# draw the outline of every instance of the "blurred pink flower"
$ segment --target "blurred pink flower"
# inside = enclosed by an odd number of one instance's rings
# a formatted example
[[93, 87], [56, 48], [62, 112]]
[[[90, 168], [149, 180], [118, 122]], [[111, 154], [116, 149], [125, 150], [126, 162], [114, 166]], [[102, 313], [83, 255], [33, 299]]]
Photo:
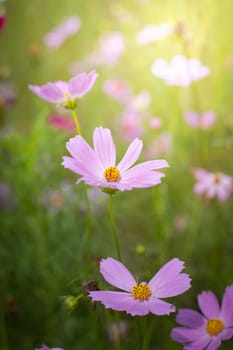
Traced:
[[180, 309], [176, 319], [177, 323], [183, 327], [177, 327], [172, 330], [171, 335], [172, 339], [177, 342], [183, 344], [185, 350], [195, 350], [193, 349], [201, 350], [205, 349], [210, 350], [216, 350], [221, 346], [221, 342], [233, 338], [233, 285], [226, 287], [222, 302], [221, 309], [215, 294], [210, 291], [204, 291], [198, 295], [198, 302], [201, 313], [191, 309]]
[[157, 170], [169, 166], [165, 160], [153, 160], [132, 166], [139, 157], [143, 146], [142, 141], [136, 138], [129, 146], [122, 160], [116, 165], [116, 148], [110, 130], [100, 127], [94, 129], [93, 139], [94, 149], [92, 149], [84, 139], [79, 135], [70, 139], [67, 143], [67, 149], [72, 157], [63, 157], [62, 165], [75, 173], [82, 175], [76, 183], [84, 182], [91, 186], [99, 187], [104, 191], [109, 192], [118, 190], [122, 191], [131, 190], [134, 188], [145, 188], [154, 186], [160, 184], [162, 179], [165, 175]]
[[10, 106], [14, 104], [16, 100], [16, 91], [15, 86], [10, 83], [6, 82], [0, 82], [0, 109], [2, 105], [4, 107]]
[[73, 75], [79, 73], [84, 70], [95, 69], [100, 66], [113, 66], [117, 64], [121, 57], [124, 51], [125, 47], [125, 39], [123, 34], [119, 32], [111, 32], [105, 34], [100, 38], [99, 43], [97, 50], [91, 53], [86, 57], [82, 60], [71, 63], [68, 68], [69, 72]]
[[98, 53], [100, 60], [101, 63], [105, 65], [113, 66], [117, 64], [123, 53], [125, 48], [125, 40], [123, 34], [119, 32], [113, 32], [109, 33], [106, 33], [100, 40]]
[[89, 294], [93, 301], [100, 301], [107, 308], [119, 311], [124, 311], [133, 316], [137, 315], [142, 316], [146, 315], [151, 312], [156, 315], [167, 315], [175, 311], [175, 306], [160, 299], [180, 295], [189, 289], [191, 280], [187, 274], [181, 272], [184, 267], [184, 262], [176, 258], [173, 259], [166, 263], [152, 278], [148, 283], [144, 282], [138, 283], [127, 268], [119, 261], [112, 258], [105, 259], [102, 259], [100, 265], [100, 271], [106, 281], [113, 286], [124, 291], [91, 291]]
[[197, 168], [192, 171], [197, 182], [194, 186], [194, 192], [199, 196], [205, 193], [206, 198], [210, 199], [216, 197], [218, 198], [220, 202], [226, 201], [231, 195], [233, 191], [233, 178], [220, 172], [211, 173], [204, 169]]
[[44, 100], [52, 103], [65, 105], [63, 106], [68, 109], [72, 109], [76, 107], [76, 100], [84, 96], [92, 87], [97, 79], [98, 75], [95, 71], [92, 71], [88, 74], [84, 72], [70, 79], [68, 83], [63, 81], [57, 81], [53, 83], [50, 82], [44, 85], [40, 86], [33, 85], [29, 85], [29, 89], [38, 96]]
[[150, 105], [151, 101], [151, 97], [150, 93], [146, 91], [143, 91], [138, 94], [134, 96], [131, 96], [127, 102], [127, 107], [136, 111], [142, 111], [144, 110]]
[[215, 123], [216, 119], [216, 115], [214, 111], [208, 111], [201, 114], [199, 114], [195, 112], [186, 112], [184, 115], [184, 119], [190, 126], [194, 128], [207, 129], [211, 127]]
[[128, 335], [129, 331], [129, 326], [128, 322], [124, 321], [119, 321], [121, 322], [116, 322], [108, 323], [107, 326], [107, 330], [109, 338], [111, 342], [115, 343], [119, 342], [120, 339], [125, 337]]
[[146, 25], [142, 30], [137, 33], [136, 39], [138, 43], [138, 44], [143, 45], [148, 44], [155, 41], [161, 40], [165, 38], [170, 35], [173, 31], [173, 26], [169, 23], [163, 23], [165, 24], [157, 25]]
[[62, 348], [56, 348], [58, 347], [54, 348], [50, 348], [44, 344], [43, 344], [41, 348], [37, 348], [34, 350], [65, 350]]
[[0, 15], [0, 31], [4, 28], [5, 24], [5, 20], [6, 20], [4, 15]]
[[50, 125], [58, 129], [69, 132], [74, 132], [76, 131], [76, 127], [74, 121], [64, 116], [60, 115], [51, 115], [48, 117], [48, 121]]
[[140, 136], [143, 134], [143, 130], [141, 116], [139, 113], [132, 109], [128, 108], [126, 108], [121, 117], [120, 122], [121, 132], [125, 139], [131, 140], [136, 137]]
[[127, 102], [129, 99], [131, 94], [131, 90], [128, 84], [125, 80], [118, 78], [112, 78], [104, 82], [103, 89], [104, 91], [107, 95], [120, 102]]
[[161, 119], [157, 117], [151, 117], [149, 121], [149, 122], [151, 129], [157, 130], [158, 129], [161, 127], [162, 123]]
[[45, 44], [49, 47], [54, 49], [58, 48], [63, 44], [65, 40], [74, 35], [79, 29], [81, 25], [81, 21], [79, 17], [75, 16], [70, 16], [58, 26], [56, 27], [50, 32], [45, 35], [44, 40]]
[[176, 55], [172, 60], [170, 64], [165, 61], [165, 60], [160, 58], [155, 60], [152, 66], [152, 74], [159, 78], [163, 79], [167, 85], [172, 85], [186, 87], [190, 85], [194, 81], [198, 80], [207, 76], [210, 74], [210, 70], [207, 66], [202, 66], [201, 62], [195, 58], [190, 59], [182, 55]]
[[172, 137], [170, 133], [166, 132], [164, 132], [157, 136], [156, 137], [150, 146], [146, 149], [145, 153], [148, 158], [154, 157], [167, 155], [171, 153], [172, 149]]

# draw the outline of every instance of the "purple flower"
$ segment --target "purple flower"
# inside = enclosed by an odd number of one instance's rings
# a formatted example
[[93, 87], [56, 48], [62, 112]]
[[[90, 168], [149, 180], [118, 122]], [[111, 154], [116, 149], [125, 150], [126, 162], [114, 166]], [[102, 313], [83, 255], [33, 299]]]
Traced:
[[184, 267], [184, 262], [176, 258], [173, 259], [166, 263], [153, 277], [148, 283], [144, 282], [138, 283], [127, 268], [120, 262], [112, 258], [108, 258], [106, 259], [102, 259], [100, 265], [100, 271], [104, 278], [107, 282], [124, 291], [93, 291], [89, 293], [93, 301], [99, 301], [104, 304], [106, 308], [110, 308], [119, 311], [124, 311], [133, 316], [139, 315], [142, 316], [151, 313], [158, 315], [167, 315], [175, 311], [175, 306], [159, 299], [162, 298], [172, 297], [183, 293], [190, 288], [190, 279], [188, 275], [184, 273], [180, 273]]
[[89, 185], [92, 186], [100, 187], [103, 191], [130, 190], [134, 188], [144, 188], [154, 186], [161, 183], [161, 178], [166, 175], [156, 170], [167, 167], [169, 166], [165, 160], [153, 160], [136, 165], [134, 167], [130, 168], [139, 157], [143, 146], [142, 141], [137, 138], [130, 144], [126, 153], [120, 162], [116, 166], [116, 148], [110, 130], [102, 127], [99, 127], [94, 129], [93, 139], [94, 149], [92, 149], [84, 139], [79, 135], [70, 139], [67, 143], [67, 149], [72, 157], [63, 157], [63, 164], [61, 165], [82, 176], [76, 183], [83, 181]]
[[233, 191], [233, 178], [220, 172], [211, 173], [204, 169], [197, 168], [192, 171], [197, 182], [194, 186], [194, 192], [200, 197], [203, 193], [209, 199], [216, 197], [218, 198], [220, 202], [226, 201], [231, 195]]
[[216, 121], [216, 117], [215, 112], [211, 111], [208, 111], [202, 114], [199, 114], [195, 112], [186, 112], [184, 115], [184, 120], [193, 128], [207, 129], [211, 127], [215, 122]]
[[44, 41], [47, 46], [54, 49], [58, 48], [63, 44], [65, 40], [74, 35], [79, 29], [81, 25], [81, 21], [79, 17], [75, 16], [70, 16], [63, 22], [58, 26], [56, 27], [50, 32], [45, 35]]
[[165, 60], [160, 58], [154, 61], [152, 65], [152, 74], [159, 78], [163, 79], [167, 85], [172, 85], [185, 87], [190, 86], [192, 82], [200, 79], [209, 75], [210, 71], [208, 67], [202, 65], [198, 59], [194, 58], [190, 59], [182, 55], [176, 55], [172, 60], [170, 64], [165, 61]]
[[43, 344], [41, 348], [38, 349], [37, 347], [35, 350], [65, 350], [62, 348], [50, 348], [44, 344]]
[[202, 312], [202, 314], [191, 309], [180, 309], [176, 319], [177, 323], [183, 327], [174, 328], [171, 333], [171, 337], [175, 341], [183, 344], [185, 350], [201, 350], [205, 349], [210, 350], [215, 350], [219, 348], [222, 341], [230, 339], [233, 335], [233, 285], [226, 287], [222, 302], [221, 309], [214, 293], [210, 291], [204, 291], [198, 295], [198, 301], [199, 307]]
[[86, 72], [81, 73], [74, 77], [70, 79], [68, 83], [63, 81], [57, 81], [53, 83], [49, 82], [47, 84], [40, 86], [33, 85], [29, 85], [29, 89], [38, 96], [44, 100], [53, 103], [60, 104], [64, 105], [67, 109], [74, 109], [76, 106], [76, 100], [84, 96], [92, 87], [97, 79], [98, 75], [95, 71], [91, 71], [88, 75]]

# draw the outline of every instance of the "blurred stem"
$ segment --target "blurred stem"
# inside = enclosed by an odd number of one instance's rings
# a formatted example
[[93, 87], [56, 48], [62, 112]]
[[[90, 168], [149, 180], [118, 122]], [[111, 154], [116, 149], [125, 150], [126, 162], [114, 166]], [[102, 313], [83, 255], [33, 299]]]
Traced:
[[[88, 187], [85, 183], [84, 185], [84, 194], [86, 203], [87, 213], [87, 219], [86, 223], [87, 229], [87, 275], [89, 275], [91, 268], [91, 260], [92, 240], [92, 220], [91, 213], [90, 202], [88, 198]], [[71, 111], [76, 126], [77, 132], [81, 137], [82, 135], [82, 133], [80, 125], [76, 111], [73, 108]]]
[[109, 208], [110, 220], [114, 237], [114, 239], [116, 247], [118, 260], [120, 260], [121, 262], [121, 257], [119, 241], [118, 235], [114, 218], [113, 211], [113, 201], [112, 194], [110, 194], [109, 197]]
[[77, 132], [81, 137], [82, 135], [80, 124], [78, 118], [78, 117], [75, 110], [73, 109], [71, 110], [75, 125], [76, 125]]

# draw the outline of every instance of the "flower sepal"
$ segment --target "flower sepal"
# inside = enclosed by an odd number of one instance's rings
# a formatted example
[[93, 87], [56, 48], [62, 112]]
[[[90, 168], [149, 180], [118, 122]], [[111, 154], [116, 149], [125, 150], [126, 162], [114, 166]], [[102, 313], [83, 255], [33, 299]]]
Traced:
[[118, 190], [119, 189], [115, 189], [106, 187], [100, 187], [101, 191], [107, 194], [111, 195], [115, 194]]

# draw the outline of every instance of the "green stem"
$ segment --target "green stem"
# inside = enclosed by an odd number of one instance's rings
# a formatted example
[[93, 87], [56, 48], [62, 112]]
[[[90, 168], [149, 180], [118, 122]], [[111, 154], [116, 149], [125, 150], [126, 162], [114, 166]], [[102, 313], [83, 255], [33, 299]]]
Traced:
[[87, 267], [87, 273], [89, 276], [89, 274], [91, 267], [91, 260], [92, 242], [92, 220], [91, 213], [90, 202], [88, 198], [88, 187], [85, 183], [84, 190], [84, 192], [86, 204], [87, 210], [87, 219], [86, 223], [87, 227], [87, 262], [88, 260]]
[[112, 194], [110, 194], [109, 197], [109, 208], [110, 220], [114, 237], [117, 253], [118, 260], [122, 261], [121, 260], [121, 258], [120, 247], [119, 242], [118, 235], [114, 218], [113, 211], [113, 203]]
[[[91, 268], [91, 260], [92, 240], [92, 220], [91, 213], [90, 202], [88, 198], [88, 187], [85, 183], [84, 188], [84, 192], [86, 204], [87, 212], [87, 220], [86, 224], [87, 228], [87, 262], [88, 260], [87, 267], [87, 274], [88, 276]], [[77, 132], [81, 137], [82, 135], [82, 133], [78, 117], [75, 110], [73, 108], [71, 111], [76, 126]]]
[[76, 125], [77, 132], [81, 137], [82, 135], [81, 129], [77, 114], [76, 113], [74, 109], [71, 110], [75, 125]]

